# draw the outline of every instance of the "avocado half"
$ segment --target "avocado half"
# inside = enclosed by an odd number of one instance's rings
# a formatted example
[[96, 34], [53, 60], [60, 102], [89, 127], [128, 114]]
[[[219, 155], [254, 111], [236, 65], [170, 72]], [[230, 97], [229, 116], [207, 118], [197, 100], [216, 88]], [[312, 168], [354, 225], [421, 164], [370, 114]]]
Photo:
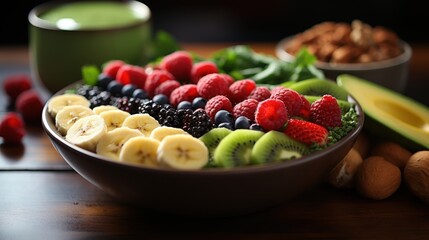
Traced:
[[359, 78], [355, 76], [346, 74], [340, 74], [336, 80], [338, 85], [343, 88], [360, 103], [365, 115], [365, 123], [364, 128], [373, 134], [382, 138], [388, 138], [397, 142], [411, 151], [415, 151], [429, 149], [429, 108], [426, 106], [410, 98], [399, 93], [364, 79]]

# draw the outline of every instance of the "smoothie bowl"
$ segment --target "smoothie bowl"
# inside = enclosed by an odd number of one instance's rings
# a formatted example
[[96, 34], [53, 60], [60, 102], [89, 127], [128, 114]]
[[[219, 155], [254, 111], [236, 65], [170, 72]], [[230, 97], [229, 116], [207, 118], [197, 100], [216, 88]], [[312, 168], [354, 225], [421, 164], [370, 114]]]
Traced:
[[[321, 79], [309, 79], [289, 88], [281, 87], [256, 91], [258, 86], [246, 79], [229, 82], [225, 74], [212, 72], [196, 78], [199, 66], [203, 65], [205, 70], [213, 64], [206, 61], [192, 63], [187, 52], [179, 51], [164, 57], [159, 66], [138, 67], [118, 61], [111, 61], [98, 76], [93, 86], [79, 80], [54, 94], [46, 104], [42, 114], [43, 127], [55, 147], [70, 166], [91, 183], [121, 201], [155, 212], [193, 216], [230, 216], [250, 213], [278, 205], [322, 183], [330, 171], [347, 153], [352, 147], [363, 126], [364, 116], [359, 104], [346, 92], [332, 82]], [[311, 112], [318, 111], [326, 104], [331, 105], [339, 118], [315, 117], [323, 122], [310, 120]], [[170, 63], [182, 58], [181, 68], [191, 66], [189, 75], [185, 76]], [[294, 107], [285, 105], [281, 97], [289, 96], [295, 99]], [[323, 94], [316, 95], [312, 86], [323, 86]], [[249, 88], [254, 88], [245, 96], [241, 95]], [[230, 91], [222, 95], [216, 95], [221, 91]], [[263, 97], [265, 90], [270, 94]], [[119, 66], [119, 71], [112, 70]]]

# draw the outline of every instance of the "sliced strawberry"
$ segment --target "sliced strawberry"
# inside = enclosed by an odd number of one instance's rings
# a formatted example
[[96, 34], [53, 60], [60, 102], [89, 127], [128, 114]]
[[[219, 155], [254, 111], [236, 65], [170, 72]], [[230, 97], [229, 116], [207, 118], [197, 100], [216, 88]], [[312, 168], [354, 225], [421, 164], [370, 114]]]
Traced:
[[144, 68], [139, 66], [128, 64], [123, 64], [118, 70], [116, 76], [116, 80], [122, 84], [122, 85], [131, 84], [132, 84], [141, 89], [144, 89], [147, 76], [147, 75]]
[[283, 132], [287, 135], [296, 140], [308, 145], [312, 145], [314, 144], [322, 146], [328, 143], [328, 130], [322, 126], [308, 121], [297, 119], [291, 118], [288, 122]]

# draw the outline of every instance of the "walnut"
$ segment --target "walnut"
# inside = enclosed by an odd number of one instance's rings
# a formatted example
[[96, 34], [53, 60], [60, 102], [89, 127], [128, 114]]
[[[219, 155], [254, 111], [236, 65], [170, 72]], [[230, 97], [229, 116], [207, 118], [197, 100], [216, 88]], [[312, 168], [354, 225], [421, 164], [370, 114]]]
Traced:
[[389, 141], [382, 141], [384, 142], [377, 143], [375, 147], [371, 150], [371, 155], [376, 156], [380, 156], [399, 167], [402, 171], [412, 154], [412, 153], [397, 143]]
[[355, 181], [355, 177], [356, 173], [361, 165], [363, 161], [361, 155], [356, 149], [352, 148], [342, 160], [333, 168], [329, 174], [328, 178], [328, 182], [333, 186], [337, 188], [350, 188], [354, 187]]
[[362, 196], [373, 199], [378, 200], [386, 199], [396, 192], [399, 187], [401, 183], [401, 172], [399, 168], [395, 165], [386, 160], [382, 157], [378, 156], [370, 156], [364, 160], [357, 174], [356, 182], [356, 186], [358, 191]]
[[425, 202], [429, 204], [429, 150], [420, 150], [422, 151], [415, 152], [409, 159], [404, 169], [404, 180], [413, 194]]

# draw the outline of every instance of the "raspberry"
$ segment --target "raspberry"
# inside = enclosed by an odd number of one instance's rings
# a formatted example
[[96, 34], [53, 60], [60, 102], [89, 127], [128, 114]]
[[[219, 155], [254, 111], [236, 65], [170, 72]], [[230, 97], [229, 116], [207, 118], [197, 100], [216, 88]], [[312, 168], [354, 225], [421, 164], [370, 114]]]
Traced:
[[287, 88], [279, 88], [274, 91], [273, 93], [273, 90], [270, 99], [277, 99], [283, 101], [287, 109], [290, 116], [296, 116], [298, 115], [302, 105], [302, 100], [300, 95], [297, 91]]
[[229, 86], [236, 81], [234, 79], [231, 75], [224, 73], [220, 73], [220, 75], [222, 75], [226, 81], [228, 85]]
[[168, 80], [158, 85], [160, 86], [157, 86], [154, 92], [154, 95], [162, 94], [168, 97], [170, 97], [171, 94], [173, 90], [181, 86], [180, 82], [179, 82], [176, 80]]
[[120, 60], [111, 60], [104, 64], [102, 72], [103, 73], [108, 76], [114, 79], [116, 79], [116, 76], [119, 69], [122, 65], [126, 64], [124, 61]]
[[185, 84], [173, 90], [170, 95], [170, 104], [174, 106], [175, 108], [180, 103], [178, 102], [187, 101], [192, 102], [194, 98], [198, 97], [199, 95], [197, 89], [197, 85], [193, 84]]
[[256, 84], [253, 80], [249, 79], [242, 79], [244, 80], [239, 80], [230, 85], [229, 88], [228, 96], [232, 102], [234, 104], [238, 103], [242, 101], [248, 97], [252, 91], [256, 88]]
[[266, 99], [258, 104], [255, 114], [255, 119], [256, 123], [260, 125], [263, 129], [267, 131], [274, 130], [280, 130], [284, 125], [287, 121], [289, 117], [288, 112], [283, 101], [276, 99]]
[[215, 96], [220, 95], [224, 95], [226, 96], [228, 92], [228, 87], [227, 83], [224, 78], [224, 77], [217, 73], [213, 73], [204, 76], [198, 81], [197, 86], [198, 91], [199, 95], [208, 100], [209, 99]]
[[203, 61], [194, 64], [191, 71], [191, 81], [196, 84], [199, 80], [202, 77], [208, 74], [213, 73], [218, 73], [219, 71], [215, 63], [214, 63], [210, 61]]
[[156, 69], [149, 73], [146, 79], [144, 89], [147, 93], [150, 98], [154, 97], [154, 92], [157, 87], [162, 83], [168, 80], [175, 80], [174, 76], [170, 73], [164, 70], [158, 70]]
[[257, 86], [250, 94], [247, 98], [250, 99], [256, 99], [258, 101], [262, 101], [269, 98], [271, 95], [271, 90], [270, 92], [269, 88], [261, 86]]
[[306, 99], [304, 95], [300, 95], [300, 96], [302, 100], [302, 104], [298, 114], [298, 116], [303, 118], [305, 119], [309, 119], [310, 117], [310, 109], [311, 105], [309, 101]]
[[325, 145], [328, 141], [328, 132], [326, 128], [317, 124], [308, 121], [297, 119], [290, 119], [287, 124], [283, 132], [287, 135], [296, 140], [309, 145], [314, 145], [312, 144], [321, 145]]
[[228, 98], [226, 96], [222, 95], [218, 95], [208, 100], [205, 107], [205, 110], [213, 122], [215, 117], [215, 116], [218, 111], [223, 109], [229, 112], [232, 112], [233, 108], [232, 104]]
[[326, 128], [340, 127], [342, 124], [341, 119], [342, 115], [341, 114], [341, 110], [335, 97], [329, 94], [325, 94], [319, 99], [312, 103], [310, 109], [310, 120], [315, 123], [320, 125]]
[[285, 87], [281, 86], [277, 86], [271, 89], [271, 95], [275, 94], [277, 91], [285, 89]]
[[253, 122], [255, 119], [255, 112], [259, 102], [257, 100], [253, 99], [247, 99], [235, 105], [232, 112], [234, 117], [237, 118], [240, 116], [244, 116], [251, 120]]
[[0, 123], [0, 135], [3, 139], [3, 143], [12, 144], [21, 144], [22, 140], [26, 133], [25, 130], [25, 125], [19, 114], [18, 114], [14, 112], [8, 112], [10, 113], [5, 114], [2, 119]]
[[5, 92], [8, 96], [12, 102], [15, 101], [18, 96], [23, 92], [32, 88], [31, 77], [26, 74], [14, 74], [9, 76], [5, 77], [3, 84], [3, 88]]
[[166, 71], [170, 72], [175, 78], [177, 80], [181, 82], [186, 82], [190, 80], [191, 78], [191, 72], [193, 64], [193, 60], [191, 54], [186, 51], [180, 50], [172, 53], [163, 57], [159, 65], [161, 69], [163, 69]]
[[142, 89], [144, 88], [147, 75], [144, 68], [143, 67], [127, 64], [123, 64], [118, 70], [116, 76], [116, 80], [122, 84], [122, 85], [131, 84], [132, 84]]
[[43, 107], [43, 102], [39, 94], [36, 90], [27, 90], [19, 95], [15, 103], [15, 107], [17, 111], [21, 114], [26, 122], [38, 123], [41, 119], [41, 115]]

